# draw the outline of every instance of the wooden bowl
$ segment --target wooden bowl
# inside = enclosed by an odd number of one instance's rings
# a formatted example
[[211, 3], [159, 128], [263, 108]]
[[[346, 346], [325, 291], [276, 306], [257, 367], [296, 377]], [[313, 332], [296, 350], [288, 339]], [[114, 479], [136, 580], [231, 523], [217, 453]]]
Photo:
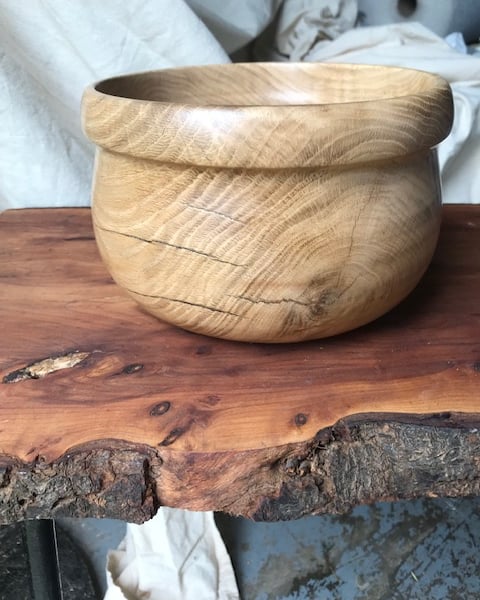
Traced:
[[452, 96], [447, 82], [432, 74], [400, 68], [357, 65], [259, 63], [181, 68], [124, 76], [104, 81], [87, 89], [83, 101], [83, 126], [88, 137], [98, 146], [91, 211], [99, 250], [112, 276], [145, 310], [166, 321], [198, 333], [235, 340], [263, 342], [289, 342], [330, 336], [363, 325], [391, 309], [414, 288], [429, 264], [436, 244], [441, 218], [441, 194], [435, 146], [448, 135], [452, 122]]

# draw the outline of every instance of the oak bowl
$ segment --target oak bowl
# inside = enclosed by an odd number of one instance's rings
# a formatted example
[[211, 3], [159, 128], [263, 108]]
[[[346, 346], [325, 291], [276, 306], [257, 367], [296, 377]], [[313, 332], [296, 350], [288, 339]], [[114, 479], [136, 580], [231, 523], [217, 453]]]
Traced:
[[92, 198], [92, 216], [97, 243], [104, 262], [115, 281], [149, 313], [185, 329], [215, 337], [252, 342], [289, 342], [325, 337], [356, 328], [384, 314], [408, 295], [424, 274], [436, 246], [441, 218], [441, 191], [435, 146], [450, 133], [453, 111], [450, 85], [434, 74], [400, 68], [359, 65], [258, 63], [179, 68], [122, 76], [100, 82], [85, 90], [82, 115], [85, 134], [98, 146]]

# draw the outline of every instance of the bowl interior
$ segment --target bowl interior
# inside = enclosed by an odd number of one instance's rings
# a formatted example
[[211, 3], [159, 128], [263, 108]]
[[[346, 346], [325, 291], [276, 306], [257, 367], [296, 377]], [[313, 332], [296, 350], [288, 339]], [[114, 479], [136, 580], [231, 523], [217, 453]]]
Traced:
[[263, 106], [328, 104], [361, 102], [400, 97], [423, 93], [435, 86], [437, 78], [431, 74], [402, 68], [362, 65], [316, 64], [252, 63], [202, 66], [161, 70], [118, 77], [101, 82], [94, 87], [97, 91], [108, 95], [146, 101], [199, 106]]

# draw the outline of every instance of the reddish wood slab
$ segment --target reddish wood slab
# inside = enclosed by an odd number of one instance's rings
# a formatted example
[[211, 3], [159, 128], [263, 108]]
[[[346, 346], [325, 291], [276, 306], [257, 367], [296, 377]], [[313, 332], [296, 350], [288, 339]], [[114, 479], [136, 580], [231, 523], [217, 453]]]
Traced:
[[31, 515], [65, 514], [111, 516], [139, 521], [149, 518], [160, 504], [193, 508], [223, 510], [260, 519], [294, 518], [305, 514], [346, 510], [358, 502], [424, 495], [460, 495], [480, 493], [480, 212], [478, 206], [445, 206], [442, 232], [434, 261], [418, 288], [396, 309], [368, 326], [331, 339], [287, 345], [244, 344], [205, 337], [174, 328], [141, 311], [112, 281], [98, 257], [88, 209], [11, 210], [0, 215], [0, 517], [4, 523]]

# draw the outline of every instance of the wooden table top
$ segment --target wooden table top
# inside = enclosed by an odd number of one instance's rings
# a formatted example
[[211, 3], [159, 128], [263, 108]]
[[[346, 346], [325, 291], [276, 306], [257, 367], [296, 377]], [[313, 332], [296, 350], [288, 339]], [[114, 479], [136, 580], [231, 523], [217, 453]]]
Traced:
[[[6, 211], [0, 217], [0, 469], [0, 518], [7, 522], [29, 514], [109, 515], [140, 521], [151, 516], [159, 505], [223, 510], [260, 519], [290, 518], [318, 512], [345, 510], [356, 503], [401, 496], [393, 479], [378, 489], [370, 482], [341, 495], [340, 486], [349, 486], [347, 468], [371, 474], [373, 456], [363, 456], [361, 468], [349, 463], [354, 442], [365, 451], [369, 438], [377, 444], [383, 469], [398, 473], [394, 464], [405, 454], [404, 477], [411, 477], [412, 462], [407, 447], [424, 434], [425, 465], [437, 442], [456, 449], [457, 470], [438, 491], [435, 483], [411, 485], [406, 496], [443, 493], [477, 493], [480, 477], [480, 444], [476, 430], [480, 420], [480, 206], [445, 206], [440, 242], [431, 266], [416, 290], [398, 307], [375, 322], [350, 333], [328, 339], [289, 345], [244, 344], [204, 337], [170, 326], [145, 313], [112, 282], [97, 253], [88, 209], [35, 209]], [[459, 484], [461, 460], [471, 477]], [[345, 460], [334, 468], [323, 463], [328, 452], [330, 461]], [[71, 477], [56, 490], [52, 480]], [[83, 474], [91, 483], [74, 484]], [[335, 486], [328, 492], [326, 482], [333, 477]], [[444, 456], [442, 474], [451, 462]]]

